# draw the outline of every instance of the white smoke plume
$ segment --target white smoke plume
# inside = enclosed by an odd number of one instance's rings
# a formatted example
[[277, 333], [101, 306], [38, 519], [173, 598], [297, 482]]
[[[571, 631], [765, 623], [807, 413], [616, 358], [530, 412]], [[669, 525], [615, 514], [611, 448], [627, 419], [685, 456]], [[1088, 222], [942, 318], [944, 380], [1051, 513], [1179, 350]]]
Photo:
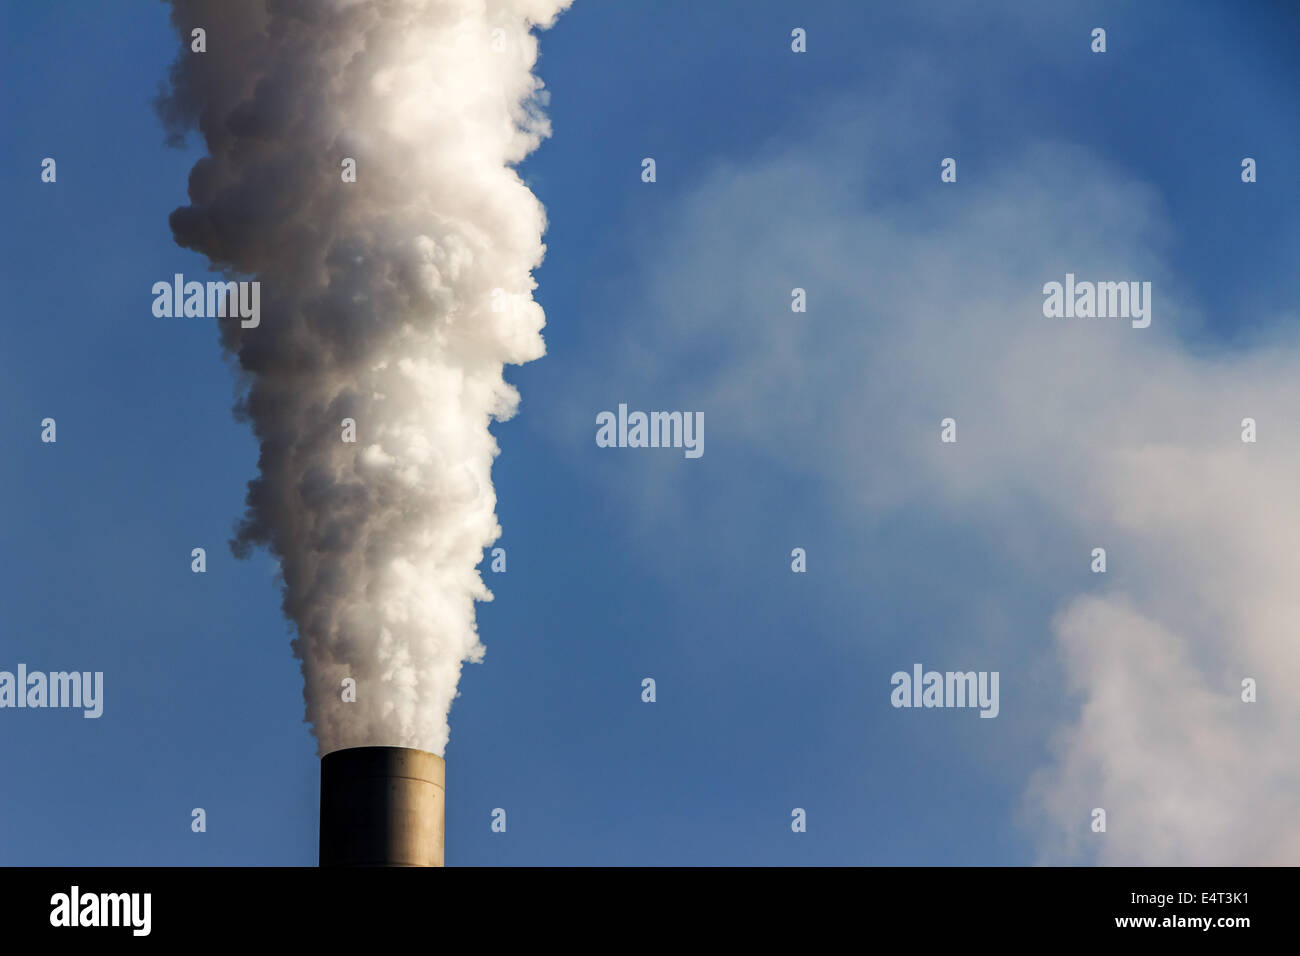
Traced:
[[[462, 663], [482, 659], [473, 603], [492, 599], [475, 567], [500, 533], [489, 469], [498, 450], [488, 424], [512, 416], [520, 396], [503, 378], [503, 367], [542, 357], [544, 315], [531, 296], [544, 251], [545, 210], [513, 169], [549, 134], [532, 27], [548, 28], [572, 0], [172, 0], [172, 21], [184, 45], [157, 108], [174, 144], [196, 125], [208, 150], [189, 175], [189, 203], [170, 217], [177, 243], [207, 255], [214, 270], [261, 281], [261, 324], [251, 329], [223, 319], [222, 343], [241, 371], [238, 414], [251, 422], [260, 444], [260, 476], [249, 483], [247, 510], [231, 546], [240, 556], [263, 544], [280, 560], [286, 614], [296, 626], [307, 713], [323, 753], [351, 746], [399, 745], [443, 753]], [[356, 702], [341, 701], [344, 678], [356, 679]], [[344, 182], [343, 160], [356, 160], [356, 182]], [[343, 419], [355, 420], [356, 443], [344, 442]], [[195, 29], [204, 30], [205, 53], [191, 50]]]

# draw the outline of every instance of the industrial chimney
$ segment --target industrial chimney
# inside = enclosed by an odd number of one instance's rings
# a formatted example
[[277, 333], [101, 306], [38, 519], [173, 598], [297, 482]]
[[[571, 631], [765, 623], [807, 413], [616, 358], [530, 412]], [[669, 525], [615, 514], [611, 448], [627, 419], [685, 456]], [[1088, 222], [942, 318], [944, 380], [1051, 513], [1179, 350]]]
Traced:
[[321, 759], [319, 866], [443, 866], [445, 766], [442, 756], [404, 747], [360, 747], [336, 750]]

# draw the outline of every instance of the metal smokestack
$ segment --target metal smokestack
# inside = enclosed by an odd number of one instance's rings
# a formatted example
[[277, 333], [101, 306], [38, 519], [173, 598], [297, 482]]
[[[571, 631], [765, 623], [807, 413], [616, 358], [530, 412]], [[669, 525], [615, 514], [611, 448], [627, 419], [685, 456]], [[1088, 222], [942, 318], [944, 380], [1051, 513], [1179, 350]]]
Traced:
[[443, 866], [445, 769], [443, 758], [429, 752], [401, 747], [360, 747], [337, 750], [326, 754], [321, 761], [320, 830], [319, 866]]

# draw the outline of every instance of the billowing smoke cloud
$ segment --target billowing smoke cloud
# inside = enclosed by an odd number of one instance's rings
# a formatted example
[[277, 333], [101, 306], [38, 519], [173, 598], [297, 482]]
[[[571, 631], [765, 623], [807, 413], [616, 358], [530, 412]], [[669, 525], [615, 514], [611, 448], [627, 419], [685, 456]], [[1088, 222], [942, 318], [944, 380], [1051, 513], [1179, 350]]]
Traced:
[[[498, 451], [488, 423], [512, 416], [520, 396], [503, 378], [503, 367], [543, 356], [543, 311], [532, 299], [532, 270], [543, 261], [544, 210], [513, 169], [549, 134], [532, 26], [549, 27], [570, 0], [172, 0], [172, 21], [184, 44], [158, 108], [174, 143], [196, 124], [209, 152], [189, 175], [189, 204], [170, 216], [176, 242], [208, 256], [214, 269], [261, 281], [261, 325], [222, 321], [222, 345], [237, 362], [243, 387], [237, 413], [251, 421], [260, 444], [260, 476], [249, 484], [247, 510], [232, 546], [238, 555], [264, 544], [280, 560], [286, 613], [296, 626], [307, 708], [322, 753], [349, 746], [402, 745], [442, 753], [449, 737], [447, 718], [463, 662], [482, 659], [473, 603], [492, 599], [475, 566], [500, 534], [489, 470]], [[356, 702], [341, 702], [344, 679], [356, 680]], [[191, 51], [195, 29], [204, 30], [205, 53]], [[355, 444], [343, 440], [345, 419], [355, 422]], [[345, 160], [355, 160], [355, 182], [345, 182]]]

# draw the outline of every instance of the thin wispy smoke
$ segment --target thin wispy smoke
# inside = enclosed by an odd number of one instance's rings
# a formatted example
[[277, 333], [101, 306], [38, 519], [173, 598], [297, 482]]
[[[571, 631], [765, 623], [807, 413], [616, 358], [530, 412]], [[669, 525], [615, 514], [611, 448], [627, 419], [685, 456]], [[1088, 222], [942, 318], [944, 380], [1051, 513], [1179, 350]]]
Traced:
[[[570, 0], [172, 0], [172, 21], [184, 45], [157, 108], [174, 143], [196, 125], [208, 149], [190, 173], [189, 203], [170, 216], [177, 243], [206, 255], [215, 269], [262, 282], [262, 322], [254, 329], [223, 321], [221, 342], [240, 370], [239, 415], [251, 422], [260, 444], [260, 476], [249, 483], [247, 510], [231, 546], [240, 556], [263, 544], [280, 560], [286, 613], [296, 626], [307, 708], [322, 753], [349, 746], [400, 745], [443, 753], [462, 662], [482, 659], [473, 603], [492, 599], [476, 567], [500, 533], [489, 469], [499, 450], [488, 425], [513, 415], [520, 396], [503, 378], [503, 367], [542, 357], [544, 315], [531, 296], [544, 251], [545, 210], [513, 169], [549, 134], [532, 26], [549, 27]], [[206, 30], [206, 53], [190, 51], [195, 28]], [[356, 679], [356, 702], [342, 702], [343, 679]], [[343, 182], [343, 160], [356, 160], [356, 182]], [[344, 442], [343, 419], [355, 420], [356, 443]]]
[[[1295, 312], [1269, 317], [1270, 335], [1239, 349], [1209, 348], [1195, 284], [1171, 266], [1172, 227], [1158, 190], [1080, 147], [1046, 141], [1008, 151], [959, 193], [942, 193], [936, 160], [931, 184], [892, 197], [888, 177], [918, 149], [892, 135], [933, 136], [905, 98], [827, 112], [814, 137], [738, 169], [720, 163], [655, 224], [675, 241], [629, 289], [636, 313], [596, 346], [611, 358], [575, 386], [588, 393], [547, 397], [574, 405], [573, 421], [613, 391], [671, 395], [686, 388], [720, 433], [713, 473], [609, 471], [607, 494], [628, 496], [628, 512], [656, 531], [641, 540], [675, 542], [703, 524], [727, 539], [771, 548], [767, 524], [755, 521], [778, 489], [817, 480], [842, 541], [863, 541], [857, 559], [824, 571], [828, 593], [852, 594], [867, 578], [918, 583], [899, 600], [909, 617], [880, 616], [844, 638], [866, 644], [863, 692], [886, 703], [894, 670], [950, 652], [974, 669], [1000, 670], [1001, 710], [988, 730], [963, 740], [961, 723], [931, 724], [937, 753], [960, 742], [1023, 793], [1010, 820], [1027, 825], [1042, 862], [1118, 865], [1293, 865], [1300, 861], [1300, 653], [1297, 649], [1300, 442], [1294, 428], [1300, 346]], [[1069, 273], [1151, 279], [1155, 292], [1151, 326], [1137, 329], [1129, 320], [1046, 318], [1042, 286]], [[949, 575], [962, 565], [925, 551], [934, 541], [982, 555], [999, 580]], [[953, 603], [948, 631], [912, 630], [910, 612], [938, 595]], [[808, 285], [808, 315], [788, 311], [790, 288]], [[941, 443], [941, 420], [952, 414], [960, 427], [958, 443]], [[735, 480], [757, 466], [772, 476], [768, 485]], [[702, 363], [721, 340], [729, 343], [726, 363]], [[1096, 546], [1110, 554], [1105, 575], [1091, 570]], [[1258, 419], [1258, 442], [1242, 441], [1245, 418]], [[1107, 811], [1106, 833], [1092, 831], [1094, 808]], [[1259, 684], [1255, 702], [1242, 698], [1247, 678]], [[680, 574], [681, 548], [663, 554]], [[690, 289], [691, 309], [675, 307]]]

